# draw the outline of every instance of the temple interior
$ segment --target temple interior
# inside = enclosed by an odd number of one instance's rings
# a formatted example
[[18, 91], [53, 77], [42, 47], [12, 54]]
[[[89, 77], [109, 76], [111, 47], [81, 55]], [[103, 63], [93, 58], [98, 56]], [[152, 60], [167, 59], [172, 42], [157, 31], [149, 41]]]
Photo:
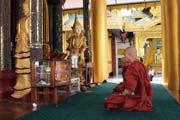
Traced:
[[[15, 119], [32, 111], [32, 103], [41, 101], [48, 102], [53, 102], [48, 98], [44, 99], [43, 95], [48, 94], [54, 94], [57, 89], [62, 88], [62, 91], [69, 89], [69, 82], [71, 82], [70, 91], [67, 91], [67, 97], [80, 92], [88, 91], [92, 87], [98, 85], [105, 81], [113, 81], [113, 78], [121, 79], [122, 68], [120, 64], [121, 57], [124, 57], [124, 49], [133, 45], [137, 50], [138, 58], [144, 63], [147, 68], [153, 67], [155, 76], [160, 77], [161, 83], [179, 103], [180, 89], [180, 62], [179, 58], [180, 46], [180, 38], [179, 34], [180, 26], [180, 13], [178, 12], [180, 8], [180, 2], [177, 0], [104, 0], [0, 0], [0, 100], [2, 108], [9, 109], [12, 107], [18, 109], [20, 104], [23, 104], [18, 112], [10, 111], [14, 116], [8, 116], [6, 112], [0, 114], [4, 120]], [[59, 102], [56, 93], [55, 103]], [[61, 82], [65, 82], [62, 86]]]

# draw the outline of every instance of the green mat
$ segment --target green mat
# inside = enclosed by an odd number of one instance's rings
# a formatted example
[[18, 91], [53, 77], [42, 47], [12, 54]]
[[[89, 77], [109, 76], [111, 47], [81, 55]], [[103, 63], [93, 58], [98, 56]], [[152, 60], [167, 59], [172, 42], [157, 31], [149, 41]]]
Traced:
[[176, 120], [180, 119], [180, 106], [161, 84], [153, 84], [153, 87], [155, 92], [153, 96], [153, 111], [151, 112], [127, 112], [105, 111], [104, 108], [104, 99], [111, 94], [112, 88], [117, 84], [111, 83], [104, 83], [104, 84], [92, 88], [92, 92], [90, 93], [85, 93], [74, 95], [69, 102], [65, 101], [60, 101], [59, 104], [59, 108], [56, 108], [55, 105], [52, 105], [44, 107], [34, 112], [32, 112], [22, 117], [17, 119], [18, 120]]

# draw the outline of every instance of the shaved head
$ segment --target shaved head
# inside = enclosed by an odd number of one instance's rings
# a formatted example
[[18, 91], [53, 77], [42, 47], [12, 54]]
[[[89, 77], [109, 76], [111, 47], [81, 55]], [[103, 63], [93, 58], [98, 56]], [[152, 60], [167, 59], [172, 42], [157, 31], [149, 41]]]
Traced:
[[137, 51], [135, 47], [129, 47], [125, 49], [124, 54], [126, 58], [127, 59], [133, 61], [131, 60], [137, 59]]
[[125, 52], [129, 54], [134, 57], [137, 57], [137, 52], [136, 48], [132, 47], [129, 47], [125, 49]]

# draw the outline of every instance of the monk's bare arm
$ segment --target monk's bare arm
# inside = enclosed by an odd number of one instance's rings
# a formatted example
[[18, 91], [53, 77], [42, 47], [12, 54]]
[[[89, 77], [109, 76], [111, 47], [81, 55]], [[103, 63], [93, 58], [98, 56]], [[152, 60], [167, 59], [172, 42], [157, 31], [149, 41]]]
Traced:
[[125, 95], [129, 95], [133, 92], [127, 89], [124, 89], [122, 93], [120, 94]]

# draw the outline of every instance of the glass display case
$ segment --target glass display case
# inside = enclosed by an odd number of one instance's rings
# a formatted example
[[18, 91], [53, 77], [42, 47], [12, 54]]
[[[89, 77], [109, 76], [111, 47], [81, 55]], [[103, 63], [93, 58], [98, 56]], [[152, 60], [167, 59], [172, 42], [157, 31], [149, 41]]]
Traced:
[[58, 60], [52, 59], [54, 60], [43, 60], [33, 61], [32, 64], [32, 86], [38, 87], [45, 86], [54, 86], [63, 84], [67, 82], [70, 82], [71, 74], [71, 62], [66, 60]]
[[71, 74], [71, 65], [70, 61], [64, 60], [65, 61], [60, 60], [62, 61], [54, 60], [53, 61], [55, 65], [55, 74], [54, 72], [55, 76], [55, 79], [54, 77], [55, 81], [55, 85], [59, 85], [64, 84], [70, 82]]
[[32, 61], [31, 65], [31, 75], [32, 93], [32, 98], [36, 104], [39, 100], [39, 95], [44, 95], [44, 100], [48, 100], [46, 101], [52, 100], [52, 96], [54, 98], [54, 102], [55, 102], [57, 106], [58, 103], [59, 97], [59, 90], [62, 89], [68, 92], [65, 93], [68, 99], [71, 95], [70, 90], [71, 80], [71, 62], [66, 60], [50, 59], [44, 59], [42, 60], [38, 60]]
[[33, 61], [32, 64], [32, 86], [34, 87], [49, 86], [53, 86], [52, 73], [52, 61], [50, 60], [40, 60], [36, 61]]

